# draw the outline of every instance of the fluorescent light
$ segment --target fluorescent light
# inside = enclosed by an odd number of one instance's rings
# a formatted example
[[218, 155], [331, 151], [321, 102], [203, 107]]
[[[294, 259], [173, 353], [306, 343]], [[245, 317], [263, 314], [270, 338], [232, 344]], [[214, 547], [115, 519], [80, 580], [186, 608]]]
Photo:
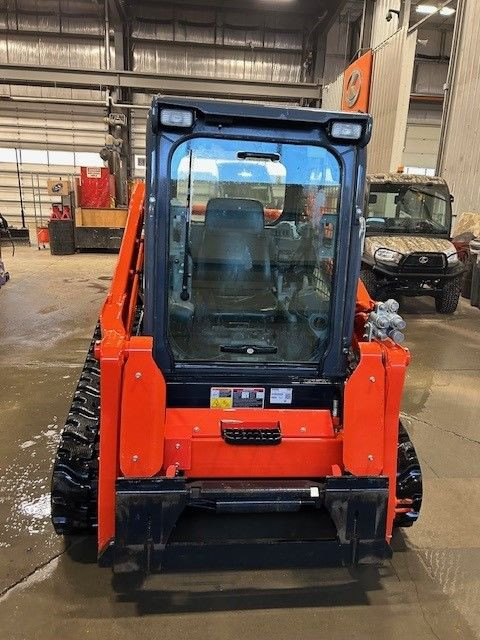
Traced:
[[441, 16], [450, 16], [455, 13], [455, 9], [451, 7], [444, 7], [439, 10], [437, 6], [428, 4], [419, 4], [416, 8], [416, 12], [421, 14], [430, 15], [438, 12]]
[[424, 14], [432, 14], [434, 13], [438, 10], [436, 6], [431, 5], [419, 4], [421, 5], [417, 5], [416, 10], [417, 13]]

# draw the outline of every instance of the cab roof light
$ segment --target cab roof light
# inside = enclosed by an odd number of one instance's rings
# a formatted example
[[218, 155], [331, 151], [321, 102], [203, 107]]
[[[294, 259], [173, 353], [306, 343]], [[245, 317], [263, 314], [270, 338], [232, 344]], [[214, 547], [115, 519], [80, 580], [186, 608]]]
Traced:
[[165, 108], [160, 110], [160, 121], [161, 125], [170, 127], [181, 128], [190, 128], [193, 124], [193, 111], [185, 109], [177, 109]]
[[330, 135], [332, 138], [344, 140], [357, 140], [361, 138], [363, 128], [361, 123], [348, 122], [340, 121], [336, 121], [331, 124], [330, 131]]

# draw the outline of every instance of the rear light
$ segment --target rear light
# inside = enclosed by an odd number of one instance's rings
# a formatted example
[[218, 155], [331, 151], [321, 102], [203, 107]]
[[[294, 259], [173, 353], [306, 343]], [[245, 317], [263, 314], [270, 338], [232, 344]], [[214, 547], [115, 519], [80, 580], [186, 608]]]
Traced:
[[161, 125], [166, 126], [180, 128], [190, 128], [193, 123], [193, 111], [189, 110], [175, 109], [170, 109], [161, 109], [160, 114], [160, 121]]
[[362, 124], [349, 122], [338, 121], [331, 124], [330, 135], [331, 137], [337, 139], [343, 139], [358, 140], [362, 135]]

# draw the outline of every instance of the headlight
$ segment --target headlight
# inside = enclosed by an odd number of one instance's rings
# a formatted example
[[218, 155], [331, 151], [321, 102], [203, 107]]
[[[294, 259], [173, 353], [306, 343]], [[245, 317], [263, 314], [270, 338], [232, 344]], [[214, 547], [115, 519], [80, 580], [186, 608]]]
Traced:
[[160, 121], [163, 126], [175, 127], [184, 128], [190, 128], [193, 124], [193, 111], [189, 110], [175, 109], [165, 108], [160, 110]]
[[382, 248], [376, 251], [374, 256], [377, 261], [384, 262], [394, 263], [397, 264], [400, 260], [401, 254], [393, 250]]
[[455, 252], [447, 256], [447, 261], [449, 264], [453, 264], [457, 262], [458, 262], [458, 254], [459, 253]]
[[330, 134], [332, 138], [357, 140], [361, 137], [362, 133], [362, 124], [358, 123], [347, 122], [341, 121], [335, 121], [331, 126]]

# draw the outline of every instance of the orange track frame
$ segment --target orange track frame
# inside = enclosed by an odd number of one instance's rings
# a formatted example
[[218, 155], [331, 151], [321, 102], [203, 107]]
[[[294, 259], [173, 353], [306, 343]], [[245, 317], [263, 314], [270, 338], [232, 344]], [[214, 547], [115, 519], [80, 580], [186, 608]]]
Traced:
[[[388, 340], [381, 342], [365, 342], [362, 337], [365, 321], [374, 304], [359, 281], [353, 343], [359, 354], [359, 364], [345, 384], [343, 424], [334, 426], [329, 410], [230, 409], [166, 409], [166, 382], [152, 355], [153, 337], [131, 335], [143, 258], [142, 232], [145, 190], [143, 183], [137, 183], [132, 195], [124, 236], [111, 288], [101, 313], [102, 340], [95, 349], [101, 368], [101, 409], [98, 537], [99, 552], [103, 550], [115, 536], [115, 484], [117, 477], [151, 477], [157, 474], [170, 475], [180, 468], [188, 478], [251, 477], [321, 477], [347, 471], [354, 475], [387, 475], [389, 479], [389, 501], [387, 515], [387, 542], [390, 541], [396, 504], [395, 489], [399, 409], [406, 368], [409, 361], [409, 351]], [[257, 447], [229, 448], [220, 436], [220, 422], [228, 420], [281, 423], [283, 443], [277, 447]]]

